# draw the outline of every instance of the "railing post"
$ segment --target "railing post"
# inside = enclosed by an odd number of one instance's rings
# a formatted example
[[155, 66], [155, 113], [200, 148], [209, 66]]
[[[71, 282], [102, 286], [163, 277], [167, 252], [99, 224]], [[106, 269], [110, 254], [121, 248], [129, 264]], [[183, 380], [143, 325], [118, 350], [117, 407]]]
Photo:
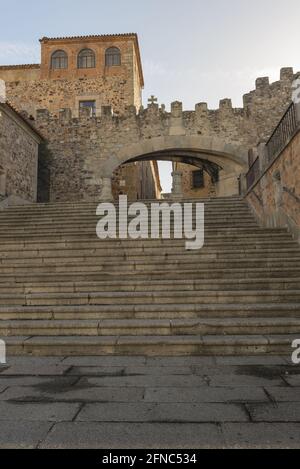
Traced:
[[268, 149], [265, 143], [260, 143], [257, 148], [259, 160], [259, 172], [261, 173], [264, 171], [268, 164], [269, 160]]
[[241, 173], [239, 177], [239, 181], [240, 195], [242, 196], [246, 194], [248, 189], [247, 184], [247, 180], [246, 173]]

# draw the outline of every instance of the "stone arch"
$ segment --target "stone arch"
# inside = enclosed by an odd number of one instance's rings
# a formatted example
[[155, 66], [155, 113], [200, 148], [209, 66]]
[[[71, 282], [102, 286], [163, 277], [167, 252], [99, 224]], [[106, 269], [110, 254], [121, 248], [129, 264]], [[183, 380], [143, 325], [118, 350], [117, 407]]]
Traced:
[[178, 161], [196, 166], [201, 164], [211, 165], [212, 169], [217, 167], [220, 172], [217, 185], [217, 196], [236, 195], [239, 191], [239, 184], [238, 180], [240, 175], [247, 171], [248, 163], [248, 153], [243, 147], [232, 144], [215, 137], [205, 137], [198, 135], [182, 136], [184, 135], [174, 135], [172, 136], [163, 136], [141, 140], [137, 142], [123, 146], [113, 153], [109, 159], [104, 163], [103, 172], [103, 183], [105, 187], [103, 193], [106, 197], [109, 192], [110, 180], [115, 169], [122, 165], [129, 163], [148, 160], [165, 160]]
[[115, 169], [119, 166], [128, 162], [150, 159], [160, 159], [181, 158], [182, 162], [186, 158], [191, 158], [195, 160], [199, 160], [204, 159], [218, 165], [222, 168], [227, 168], [240, 173], [247, 169], [247, 165], [248, 153], [243, 147], [228, 143], [221, 139], [210, 137], [196, 136], [192, 135], [190, 136], [164, 136], [153, 138], [145, 139], [138, 142], [122, 146], [119, 150], [115, 151], [108, 160], [104, 163], [103, 174], [104, 177], [110, 177]]

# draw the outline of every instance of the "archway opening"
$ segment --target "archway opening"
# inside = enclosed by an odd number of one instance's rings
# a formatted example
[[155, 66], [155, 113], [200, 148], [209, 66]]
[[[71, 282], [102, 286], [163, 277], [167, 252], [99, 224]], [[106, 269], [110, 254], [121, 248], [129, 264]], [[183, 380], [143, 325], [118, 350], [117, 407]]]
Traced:
[[[240, 164], [233, 160], [215, 155], [193, 150], [169, 149], [136, 156], [128, 159], [114, 170], [112, 181], [114, 198], [125, 193], [130, 200], [180, 197], [188, 199], [220, 197], [225, 196], [233, 196], [239, 194], [239, 185], [238, 180], [243, 168]], [[167, 175], [169, 179], [168, 184], [169, 191], [165, 191], [166, 184], [162, 184], [162, 179], [166, 180]]]

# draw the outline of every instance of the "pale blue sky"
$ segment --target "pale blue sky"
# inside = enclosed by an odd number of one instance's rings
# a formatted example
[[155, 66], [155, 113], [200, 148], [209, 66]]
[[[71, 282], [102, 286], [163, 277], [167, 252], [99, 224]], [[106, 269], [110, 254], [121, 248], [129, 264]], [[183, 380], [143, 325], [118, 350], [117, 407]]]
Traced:
[[[220, 98], [231, 97], [235, 106], [242, 105], [242, 95], [252, 89], [256, 77], [267, 75], [273, 80], [279, 79], [279, 69], [284, 66], [293, 66], [295, 70], [300, 71], [300, 0], [109, 0], [9, 0], [0, 0], [1, 14], [0, 43], [0, 64], [11, 64], [39, 62], [39, 38], [43, 36], [59, 36], [129, 32], [137, 32], [139, 36], [145, 79], [144, 102], [151, 93], [169, 107], [170, 101], [183, 100], [184, 109], [193, 109], [196, 102], [207, 101], [211, 109], [217, 107]], [[169, 190], [169, 178], [163, 170], [162, 175], [164, 189]]]

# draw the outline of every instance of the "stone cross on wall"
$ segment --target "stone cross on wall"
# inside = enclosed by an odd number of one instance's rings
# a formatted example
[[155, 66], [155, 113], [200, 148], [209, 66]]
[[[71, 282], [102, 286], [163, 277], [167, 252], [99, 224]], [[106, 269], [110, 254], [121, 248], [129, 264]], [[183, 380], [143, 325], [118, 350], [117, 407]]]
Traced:
[[151, 105], [155, 104], [159, 101], [158, 100], [154, 95], [150, 95], [152, 96], [148, 99], [148, 103]]

